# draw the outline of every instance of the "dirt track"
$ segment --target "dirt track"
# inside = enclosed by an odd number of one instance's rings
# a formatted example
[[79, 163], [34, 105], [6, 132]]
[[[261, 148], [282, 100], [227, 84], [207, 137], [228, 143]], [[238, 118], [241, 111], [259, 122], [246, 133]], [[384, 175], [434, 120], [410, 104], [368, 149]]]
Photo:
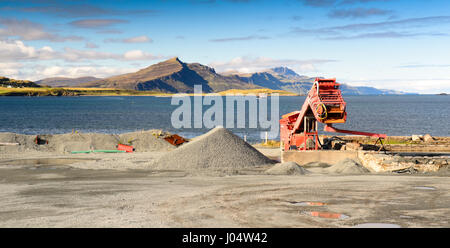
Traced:
[[[100, 165], [97, 170], [81, 169], [84, 162], [77, 163], [77, 168], [71, 167], [62, 160], [53, 165], [42, 164], [37, 166], [34, 162], [11, 164], [11, 160], [19, 158], [4, 156], [0, 163], [0, 214], [0, 227], [349, 227], [364, 223], [390, 223], [406, 227], [450, 227], [450, 180], [448, 176], [430, 175], [334, 175], [312, 174], [297, 176], [241, 175], [220, 177], [206, 176], [187, 176], [185, 172], [177, 171], [153, 171], [148, 169], [134, 170], [103, 170]], [[111, 159], [117, 163], [128, 161], [136, 164], [154, 159], [151, 153], [134, 154], [132, 158], [123, 153]], [[309, 211], [319, 211], [343, 214], [350, 217], [344, 219], [331, 219], [309, 216]], [[291, 202], [324, 202], [326, 206], [297, 206]], [[71, 155], [66, 157], [92, 159], [94, 155], [78, 156]], [[85, 163], [93, 164], [106, 162], [92, 160]]]

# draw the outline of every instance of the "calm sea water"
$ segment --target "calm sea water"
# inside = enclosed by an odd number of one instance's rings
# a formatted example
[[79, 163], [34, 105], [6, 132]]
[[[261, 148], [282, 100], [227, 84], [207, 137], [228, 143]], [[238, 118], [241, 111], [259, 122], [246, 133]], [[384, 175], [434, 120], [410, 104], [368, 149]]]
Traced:
[[[66, 133], [75, 130], [82, 132], [119, 133], [151, 129], [161, 129], [189, 137], [193, 137], [209, 131], [205, 129], [174, 129], [171, 124], [171, 113], [179, 106], [171, 105], [171, 98], [142, 96], [126, 96], [124, 97], [0, 97], [0, 132], [12, 132], [28, 134], [43, 134]], [[424, 95], [412, 96], [346, 96], [348, 118], [346, 123], [334, 126], [343, 129], [383, 133], [393, 135], [430, 134], [434, 136], [450, 136], [450, 96]], [[298, 97], [280, 97], [279, 119], [283, 114], [300, 109], [306, 97]], [[256, 141], [260, 139], [261, 129], [250, 129], [232, 129], [233, 132], [241, 136], [246, 135], [250, 141]], [[205, 106], [205, 110], [209, 107]]]

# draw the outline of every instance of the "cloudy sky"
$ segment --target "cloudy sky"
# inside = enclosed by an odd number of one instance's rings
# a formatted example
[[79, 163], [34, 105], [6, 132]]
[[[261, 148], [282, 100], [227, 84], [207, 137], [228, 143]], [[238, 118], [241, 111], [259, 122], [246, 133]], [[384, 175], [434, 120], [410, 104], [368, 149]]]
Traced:
[[211, 66], [220, 72], [228, 71], [253, 72], [277, 66], [288, 66], [303, 75], [313, 76], [336, 77], [338, 81], [354, 85], [362, 85], [413, 92], [431, 93], [450, 92], [450, 1], [444, 0], [281, 0], [277, 1], [255, 0], [173, 0], [141, 1], [121, 0], [109, 1], [1, 0], [0, 5], [0, 76], [34, 80], [56, 76], [78, 77], [83, 76], [104, 77], [134, 71], [177, 55], [184, 62], [197, 62]]

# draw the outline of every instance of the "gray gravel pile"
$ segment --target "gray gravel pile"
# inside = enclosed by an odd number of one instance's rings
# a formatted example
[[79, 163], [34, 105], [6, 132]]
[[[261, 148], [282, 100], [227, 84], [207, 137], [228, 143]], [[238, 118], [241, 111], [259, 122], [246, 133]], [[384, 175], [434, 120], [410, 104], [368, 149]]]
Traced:
[[[149, 130], [147, 131], [141, 131], [126, 133], [119, 135], [119, 140], [123, 143], [132, 145], [135, 149], [136, 152], [141, 152], [162, 151], [167, 151], [175, 149], [175, 147], [166, 141], [161, 137], [168, 133], [165, 133], [160, 130]], [[160, 134], [162, 135], [159, 139], [158, 136]]]
[[32, 151], [36, 150], [41, 151], [47, 151], [49, 150], [48, 146], [40, 146], [36, 144], [35, 145], [35, 140], [36, 136], [34, 135], [28, 135], [12, 133], [0, 133], [0, 142], [11, 143], [17, 143], [20, 145], [10, 146], [0, 146], [0, 152], [6, 152], [4, 153], [15, 152]]
[[369, 173], [370, 171], [357, 162], [351, 159], [345, 159], [325, 169], [328, 173], [345, 174], [356, 174]]
[[265, 171], [265, 174], [276, 175], [302, 175], [310, 173], [310, 172], [294, 162], [287, 162], [283, 163], [278, 163], [269, 169]]
[[118, 139], [116, 135], [109, 134], [89, 133], [68, 133], [66, 134], [59, 134], [53, 135], [48, 138], [48, 145], [51, 150], [60, 153], [69, 153], [73, 151], [100, 150], [112, 150], [116, 149], [117, 141]]
[[268, 158], [254, 148], [239, 137], [235, 135], [230, 131], [222, 127], [217, 127], [207, 133], [196, 138], [190, 142], [182, 145], [178, 148], [162, 156], [155, 165], [157, 169], [194, 170], [203, 170], [208, 169], [225, 171], [232, 170], [246, 169], [263, 165], [271, 164], [274, 162]]

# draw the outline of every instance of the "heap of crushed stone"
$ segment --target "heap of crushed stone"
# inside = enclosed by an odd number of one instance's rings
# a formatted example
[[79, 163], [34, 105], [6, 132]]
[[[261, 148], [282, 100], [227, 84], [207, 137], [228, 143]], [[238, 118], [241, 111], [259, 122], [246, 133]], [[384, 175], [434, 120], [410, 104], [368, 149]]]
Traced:
[[48, 146], [52, 152], [53, 151], [60, 153], [69, 153], [73, 151], [100, 150], [101, 149], [112, 150], [116, 149], [117, 139], [115, 135], [106, 134], [90, 133], [68, 133], [66, 134], [60, 134], [52, 135], [47, 138], [48, 142]]
[[333, 165], [325, 169], [328, 173], [345, 174], [356, 174], [369, 173], [370, 171], [357, 162], [351, 159], [344, 159]]
[[263, 165], [272, 164], [272, 161], [239, 137], [235, 135], [230, 131], [222, 127], [216, 127], [207, 133], [200, 136], [170, 152], [164, 155], [156, 162], [155, 167], [159, 169], [192, 170], [212, 169], [223, 170], [236, 170], [250, 168]]
[[[120, 141], [133, 146], [136, 152], [140, 152], [163, 151], [167, 151], [175, 149], [176, 147], [170, 144], [170, 143], [163, 139], [163, 135], [167, 135], [170, 133], [165, 133], [160, 130], [150, 130], [148, 131], [140, 131], [128, 133], [120, 134], [119, 137]], [[161, 135], [161, 137], [158, 136]]]
[[[36, 145], [34, 140], [36, 136], [30, 135], [17, 134], [13, 133], [6, 132], [4, 133], [0, 133], [0, 142], [11, 143], [16, 143], [20, 145], [14, 146], [0, 146], [0, 152], [6, 153], [15, 152], [20, 152], [34, 150], [38, 150], [40, 146]], [[47, 146], [46, 148], [43, 148], [43, 150], [48, 150]]]
[[265, 171], [265, 174], [274, 175], [302, 175], [310, 173], [310, 172], [294, 162], [287, 162], [283, 163], [278, 163], [269, 169]]

